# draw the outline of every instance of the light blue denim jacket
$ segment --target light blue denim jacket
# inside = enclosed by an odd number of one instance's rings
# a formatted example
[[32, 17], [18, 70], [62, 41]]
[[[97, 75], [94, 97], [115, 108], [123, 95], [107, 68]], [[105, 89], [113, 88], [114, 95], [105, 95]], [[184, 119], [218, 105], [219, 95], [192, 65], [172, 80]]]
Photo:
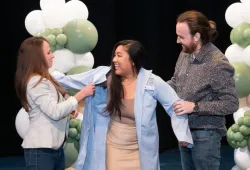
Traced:
[[[134, 109], [135, 118], [139, 149], [140, 165], [142, 170], [160, 170], [159, 161], [159, 156], [158, 152], [159, 146], [159, 138], [156, 117], [156, 109], [157, 101], [159, 101], [170, 117], [172, 126], [174, 133], [179, 141], [185, 141], [190, 143], [189, 147], [193, 147], [193, 142], [188, 123], [187, 115], [180, 116], [176, 116], [173, 110], [173, 103], [178, 100], [180, 100], [173, 89], [159, 77], [155, 75], [151, 71], [141, 68], [138, 75], [136, 87], [136, 91]], [[96, 86], [96, 91], [94, 95], [86, 98], [80, 143], [80, 151], [75, 166], [76, 170], [106, 170], [105, 160], [106, 138], [107, 131], [110, 118], [107, 113], [103, 112], [103, 111], [106, 106], [108, 93], [106, 88], [100, 86]], [[80, 89], [84, 86], [90, 83], [98, 84], [102, 82], [106, 81], [106, 75], [109, 71], [111, 67], [101, 66], [90, 71], [75, 75], [66, 76], [54, 75], [54, 76], [64, 88], [71, 88]]]

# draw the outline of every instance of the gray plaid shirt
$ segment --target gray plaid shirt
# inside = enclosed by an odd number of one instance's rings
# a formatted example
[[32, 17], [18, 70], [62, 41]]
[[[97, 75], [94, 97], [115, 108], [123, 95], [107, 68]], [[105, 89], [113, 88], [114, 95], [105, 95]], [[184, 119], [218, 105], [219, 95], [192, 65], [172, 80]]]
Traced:
[[176, 65], [174, 76], [168, 82], [175, 90], [179, 96], [181, 98], [187, 101], [198, 102], [200, 112], [194, 113], [189, 114], [189, 124], [190, 128], [207, 128], [218, 129], [222, 131], [224, 136], [226, 131], [225, 124], [226, 123], [225, 116], [236, 112], [239, 106], [239, 102], [236, 93], [234, 77], [234, 68], [232, 67], [223, 53], [211, 43], [207, 43], [209, 44], [204, 45], [199, 52], [195, 57], [183, 52], [181, 52]]

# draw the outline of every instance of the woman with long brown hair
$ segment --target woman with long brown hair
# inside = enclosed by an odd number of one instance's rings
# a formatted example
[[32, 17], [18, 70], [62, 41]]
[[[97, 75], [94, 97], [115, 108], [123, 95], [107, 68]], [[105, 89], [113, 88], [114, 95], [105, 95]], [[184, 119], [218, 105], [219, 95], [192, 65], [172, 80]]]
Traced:
[[49, 70], [53, 63], [54, 56], [46, 39], [39, 37], [30, 37], [23, 41], [18, 52], [18, 59], [15, 80], [15, 88], [22, 105], [29, 115], [30, 123], [28, 131], [23, 141], [22, 146], [24, 149], [24, 153], [26, 164], [26, 168], [29, 170], [34, 170], [38, 169], [45, 170], [64, 170], [65, 166], [63, 147], [62, 147], [65, 140], [67, 127], [68, 116], [71, 112], [73, 116], [77, 116], [76, 110], [79, 101], [83, 99], [87, 96], [92, 95], [95, 90], [95, 86], [92, 84], [88, 85], [75, 95], [70, 97], [66, 101], [63, 96], [67, 93], [58, 82], [50, 75]]

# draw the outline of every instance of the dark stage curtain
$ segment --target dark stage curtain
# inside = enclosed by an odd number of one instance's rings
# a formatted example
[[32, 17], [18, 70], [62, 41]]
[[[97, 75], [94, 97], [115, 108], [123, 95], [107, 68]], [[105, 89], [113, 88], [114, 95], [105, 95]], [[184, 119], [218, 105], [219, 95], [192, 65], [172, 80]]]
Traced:
[[[94, 67], [101, 65], [109, 65], [111, 56], [112, 47], [118, 41], [124, 39], [135, 39], [141, 41], [147, 49], [149, 56], [148, 56], [145, 68], [152, 69], [154, 73], [166, 80], [170, 79], [173, 74], [176, 61], [181, 48], [176, 43], [176, 35], [175, 31], [176, 19], [178, 15], [186, 10], [194, 9], [203, 12], [209, 19], [214, 20], [217, 24], [219, 36], [214, 44], [224, 52], [231, 43], [229, 37], [231, 29], [227, 24], [225, 20], [225, 12], [229, 5], [239, 1], [233, 0], [181, 0], [177, 1], [159, 0], [153, 0], [149, 1], [143, 0], [85, 0], [84, 2], [88, 8], [89, 12], [89, 19], [96, 27], [99, 33], [97, 46], [92, 52], [95, 58], [95, 63]], [[7, 1], [3, 2], [2, 9], [1, 25], [2, 29], [1, 34], [1, 59], [3, 64], [1, 68], [2, 78], [1, 86], [2, 91], [1, 96], [2, 105], [0, 129], [0, 155], [7, 155], [22, 154], [22, 150], [21, 146], [22, 140], [18, 135], [15, 128], [15, 118], [17, 113], [21, 107], [19, 100], [17, 99], [14, 87], [14, 77], [16, 65], [16, 56], [20, 43], [26, 38], [30, 36], [26, 30], [24, 24], [26, 15], [33, 10], [40, 9], [40, 0], [23, 0], [19, 1]], [[160, 151], [177, 146], [177, 142], [170, 125], [170, 121], [168, 116], [160, 105], [157, 106], [157, 116], [160, 139]], [[233, 121], [232, 115], [227, 117], [227, 126], [231, 125]]]

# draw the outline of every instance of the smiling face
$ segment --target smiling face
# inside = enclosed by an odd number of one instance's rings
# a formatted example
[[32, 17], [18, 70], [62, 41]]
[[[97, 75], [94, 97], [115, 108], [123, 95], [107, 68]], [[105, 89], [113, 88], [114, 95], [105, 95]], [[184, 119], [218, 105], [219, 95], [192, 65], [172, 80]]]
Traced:
[[133, 64], [134, 64], [132, 60], [131, 60], [129, 55], [125, 46], [119, 45], [116, 49], [114, 53], [113, 60], [112, 59], [114, 66], [115, 70], [115, 74], [121, 76], [127, 76], [131, 74], [133, 74]]
[[44, 40], [42, 47], [42, 48], [46, 62], [47, 62], [48, 68], [51, 68], [53, 64], [53, 60], [54, 56], [52, 52], [51, 53], [50, 45], [45, 41]]
[[194, 36], [190, 34], [190, 31], [187, 23], [185, 22], [178, 22], [176, 26], [177, 42], [178, 43], [182, 45], [182, 50], [183, 52], [191, 54], [192, 53], [197, 49], [197, 43], [194, 42], [198, 42], [196, 41]]

